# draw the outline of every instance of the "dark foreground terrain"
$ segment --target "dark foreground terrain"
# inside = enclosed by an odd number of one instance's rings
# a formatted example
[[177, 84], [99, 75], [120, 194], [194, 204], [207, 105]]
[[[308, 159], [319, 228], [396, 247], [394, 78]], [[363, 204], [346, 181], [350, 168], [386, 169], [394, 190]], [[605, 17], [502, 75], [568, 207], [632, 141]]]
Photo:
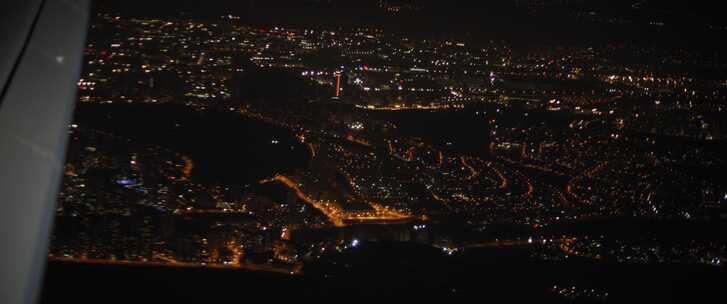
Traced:
[[[280, 274], [219, 269], [98, 265], [52, 262], [48, 266], [41, 303], [147, 303], [159, 301], [166, 303], [190, 303], [241, 302], [253, 300], [305, 299], [342, 300], [368, 298], [376, 300], [389, 300], [395, 298], [433, 300], [473, 299], [485, 302], [506, 303], [691, 303], [712, 302], [723, 297], [722, 284], [727, 276], [725, 268], [696, 265], [662, 265], [612, 264], [573, 259], [563, 262], [550, 262], [531, 259], [526, 249], [477, 249], [449, 255], [430, 247], [405, 243], [365, 243], [358, 247], [321, 259], [314, 265], [306, 265], [303, 270], [305, 274], [292, 276]], [[589, 297], [567, 298], [553, 291], [554, 286], [593, 290], [608, 295], [606, 299]]]

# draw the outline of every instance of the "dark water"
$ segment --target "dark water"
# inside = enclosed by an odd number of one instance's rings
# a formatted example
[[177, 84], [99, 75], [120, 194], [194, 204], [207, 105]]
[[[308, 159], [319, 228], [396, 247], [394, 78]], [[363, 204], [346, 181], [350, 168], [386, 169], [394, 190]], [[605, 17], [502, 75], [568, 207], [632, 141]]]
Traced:
[[490, 141], [489, 128], [485, 115], [476, 115], [474, 110], [453, 110], [451, 111], [404, 111], [382, 112], [369, 112], [372, 118], [394, 123], [398, 127], [395, 133], [401, 137], [417, 137], [446, 151], [470, 154], [480, 154], [486, 152]]
[[[309, 274], [328, 274], [334, 278], [329, 281], [368, 281], [377, 283], [368, 285], [369, 289], [397, 294], [405, 292], [477, 299], [486, 299], [500, 303], [586, 303], [590, 301], [563, 301], [546, 292], [553, 285], [599, 289], [610, 293], [608, 303], [625, 303], [635, 301], [662, 303], [682, 303], [721, 295], [717, 282], [725, 277], [725, 269], [698, 265], [643, 265], [604, 263], [581, 259], [572, 259], [562, 262], [540, 261], [529, 257], [530, 251], [527, 247], [472, 249], [449, 257], [436, 249], [414, 244], [390, 243], [363, 243], [362, 247], [347, 251], [334, 257], [326, 258], [306, 269]], [[352, 293], [364, 293], [357, 284], [347, 288]]]
[[530, 258], [528, 248], [499, 248], [470, 250], [451, 256], [444, 255], [441, 250], [417, 244], [397, 243], [364, 243], [360, 246], [322, 259], [305, 267], [303, 276], [291, 276], [269, 273], [198, 268], [181, 268], [69, 264], [53, 262], [48, 265], [41, 303], [64, 303], [70, 301], [77, 303], [127, 303], [131, 302], [200, 303], [239, 301], [246, 299], [300, 299], [304, 297], [319, 299], [357, 299], [361, 298], [382, 299], [401, 298], [450, 301], [454, 298], [473, 299], [486, 303], [596, 303], [586, 299], [571, 301], [559, 298], [546, 291], [554, 285], [596, 289], [610, 293], [607, 303], [690, 303], [717, 302], [725, 296], [722, 287], [726, 273], [724, 268], [695, 265], [647, 265], [606, 263], [577, 259], [560, 262], [541, 261]]
[[372, 118], [393, 123], [399, 128], [395, 132], [401, 137], [417, 137], [445, 151], [461, 154], [488, 156], [488, 148], [491, 141], [491, 130], [489, 121], [494, 120], [499, 127], [526, 128], [531, 128], [543, 125], [557, 133], [561, 133], [565, 131], [572, 118], [569, 114], [541, 111], [528, 111], [526, 117], [526, 111], [516, 107], [505, 108], [494, 105], [479, 105], [477, 106], [469, 106], [463, 109], [443, 111], [395, 111], [367, 112]]
[[298, 143], [289, 131], [231, 113], [221, 112], [202, 112], [181, 106], [168, 104], [161, 105], [147, 104], [81, 104], [76, 109], [75, 122], [83, 127], [102, 130], [131, 139], [131, 145], [159, 145], [188, 156], [194, 161], [193, 178], [197, 181], [210, 184], [230, 184], [251, 183], [278, 173], [287, 172], [306, 166], [309, 157], [307, 149]]

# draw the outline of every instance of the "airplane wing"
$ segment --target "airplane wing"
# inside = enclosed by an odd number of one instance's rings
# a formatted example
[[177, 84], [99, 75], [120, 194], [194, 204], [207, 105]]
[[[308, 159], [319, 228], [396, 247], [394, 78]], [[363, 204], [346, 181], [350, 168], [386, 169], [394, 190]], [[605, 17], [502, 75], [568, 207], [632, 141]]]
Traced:
[[67, 144], [67, 127], [70, 122], [77, 91], [89, 12], [89, 0], [3, 0], [0, 4], [0, 246], [0, 303], [15, 304], [37, 302], [47, 257], [49, 239]]

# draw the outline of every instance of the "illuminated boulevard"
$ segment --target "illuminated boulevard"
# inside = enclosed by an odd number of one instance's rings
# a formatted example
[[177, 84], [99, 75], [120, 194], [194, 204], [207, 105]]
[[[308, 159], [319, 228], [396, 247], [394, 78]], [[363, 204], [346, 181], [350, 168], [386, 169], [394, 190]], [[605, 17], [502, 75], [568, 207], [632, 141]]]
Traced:
[[217, 269], [235, 269], [253, 271], [260, 271], [294, 275], [301, 274], [301, 270], [302, 264], [295, 264], [290, 268], [278, 267], [266, 264], [261, 265], [255, 264], [211, 264], [199, 263], [181, 262], [173, 260], [165, 259], [164, 262], [146, 261], [115, 260], [103, 259], [78, 258], [49, 257], [49, 261], [56, 262], [75, 263], [105, 265], [124, 265], [133, 266], [156, 267], [170, 267], [193, 268], [203, 267]]
[[315, 200], [301, 190], [299, 184], [290, 178], [279, 174], [270, 179], [260, 181], [261, 184], [272, 182], [278, 182], [295, 192], [297, 197], [322, 212], [331, 222], [335, 227], [345, 227], [347, 222], [356, 222], [360, 223], [371, 222], [380, 222], [405, 221], [414, 219], [414, 217], [398, 212], [377, 204], [369, 203], [375, 211], [355, 212], [350, 212], [342, 210], [335, 202], [327, 201], [321, 201]]

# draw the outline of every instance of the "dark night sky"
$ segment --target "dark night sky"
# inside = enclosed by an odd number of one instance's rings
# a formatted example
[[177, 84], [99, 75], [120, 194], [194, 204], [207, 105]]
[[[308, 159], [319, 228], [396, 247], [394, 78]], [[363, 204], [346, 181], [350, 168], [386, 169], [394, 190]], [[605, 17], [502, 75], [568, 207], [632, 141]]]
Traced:
[[[118, 12], [126, 16], [166, 17], [184, 16], [192, 18], [216, 18], [221, 15], [232, 14], [241, 16], [244, 23], [262, 25], [276, 25], [302, 27], [371, 26], [431, 36], [465, 37], [482, 36], [492, 40], [502, 39], [521, 45], [569, 43], [638, 42], [710, 49], [722, 49], [727, 39], [727, 31], [706, 31], [710, 25], [727, 25], [719, 15], [722, 11], [717, 9], [719, 1], [635, 0], [586, 0], [571, 5], [550, 7], [532, 15], [527, 9], [513, 7], [514, 0], [490, 1], [436, 0], [399, 0], [424, 4], [425, 10], [417, 12], [409, 12], [396, 15], [386, 14], [380, 9], [376, 9], [377, 0], [187, 0], [165, 1], [135, 0], [96, 0], [98, 7], [103, 11]], [[573, 11], [596, 12], [602, 18], [625, 18], [635, 23], [628, 25], [612, 25], [600, 23], [584, 23], [575, 19]], [[663, 22], [669, 26], [657, 30], [647, 24], [654, 20]], [[633, 9], [632, 4], [642, 2], [638, 11]]]
[[[335, 7], [341, 9], [358, 9], [375, 7], [379, 0], [217, 0], [185, 0], [163, 1], [135, 0], [96, 0], [95, 2], [129, 13], [156, 15], [167, 14], [182, 10], [194, 15], [206, 16], [222, 13], [233, 13], [242, 14], [246, 12], [252, 2], [256, 8], [308, 8]], [[719, 1], [699, 0], [585, 0], [567, 6], [585, 9], [610, 10], [617, 11], [628, 11], [633, 3], [643, 2], [641, 7], [649, 9], [650, 13], [663, 14], [673, 14], [685, 17], [694, 16], [702, 18], [714, 18], [717, 22], [722, 14]], [[478, 1], [450, 0], [445, 1], [427, 0], [401, 0], [398, 2], [410, 2], [423, 4], [426, 8], [440, 12], [455, 13], [462, 13], [475, 9], [494, 9], [512, 6], [515, 0]]]

